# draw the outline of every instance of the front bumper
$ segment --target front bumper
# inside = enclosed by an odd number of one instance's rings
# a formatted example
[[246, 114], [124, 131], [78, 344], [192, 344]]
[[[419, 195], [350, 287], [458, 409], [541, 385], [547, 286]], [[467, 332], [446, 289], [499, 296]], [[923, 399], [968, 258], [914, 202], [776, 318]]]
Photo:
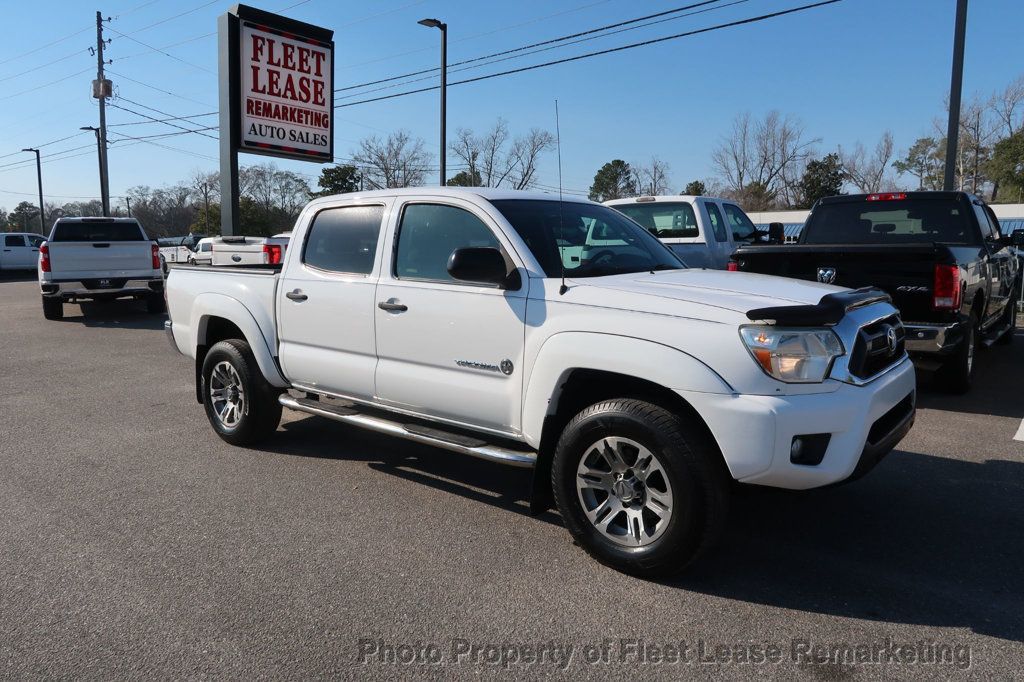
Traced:
[[[913, 425], [915, 414], [915, 374], [912, 362], [905, 358], [901, 363], [870, 383], [859, 387], [844, 383], [830, 393], [781, 396], [698, 394], [679, 392], [704, 418], [717, 442], [732, 476], [740, 482], [792, 489], [809, 489], [833, 484], [863, 475], [895, 447]], [[829, 443], [818, 465], [795, 464], [790, 460], [794, 437], [829, 433]]]
[[161, 276], [149, 278], [134, 278], [130, 279], [118, 278], [63, 281], [40, 281], [40, 288], [43, 296], [59, 297], [66, 302], [74, 302], [80, 300], [110, 299], [128, 297], [141, 297], [153, 294], [162, 294], [164, 283]]
[[904, 323], [905, 336], [905, 347], [908, 353], [917, 354], [927, 353], [945, 355], [954, 352], [964, 338], [964, 323], [960, 322], [946, 324], [914, 323]]

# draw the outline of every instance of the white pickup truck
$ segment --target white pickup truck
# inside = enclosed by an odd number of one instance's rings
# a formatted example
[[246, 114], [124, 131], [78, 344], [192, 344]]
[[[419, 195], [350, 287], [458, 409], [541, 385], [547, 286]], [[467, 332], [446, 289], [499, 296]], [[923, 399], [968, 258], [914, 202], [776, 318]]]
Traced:
[[217, 237], [212, 240], [212, 265], [279, 265], [282, 261], [290, 240], [291, 232], [275, 234], [270, 237], [236, 236]]
[[716, 537], [725, 519], [731, 480], [794, 489], [814, 488], [857, 477], [875, 465], [909, 431], [915, 416], [915, 375], [903, 346], [900, 316], [883, 293], [744, 273], [690, 269], [646, 230], [607, 207], [583, 200], [558, 201], [549, 195], [488, 189], [416, 188], [358, 193], [314, 200], [301, 213], [282, 267], [176, 267], [167, 280], [170, 340], [175, 349], [195, 360], [196, 393], [216, 434], [231, 444], [252, 445], [277, 430], [282, 406], [378, 432], [506, 464], [535, 468], [531, 508], [538, 511], [555, 502], [570, 533], [597, 559], [626, 572], [648, 575], [678, 572]]
[[0, 271], [21, 270], [32, 270], [36, 269], [39, 256], [39, 247], [45, 241], [45, 237], [32, 233], [5, 233], [0, 236]]
[[604, 204], [617, 210], [649, 230], [671, 249], [691, 268], [728, 269], [732, 263], [730, 257], [737, 247], [760, 243], [784, 243], [783, 224], [773, 224], [768, 231], [759, 230], [742, 209], [730, 200], [712, 197], [684, 195], [661, 195], [612, 200]]
[[159, 247], [147, 237], [138, 221], [133, 218], [75, 217], [57, 219], [49, 237], [39, 248], [38, 277], [42, 298], [42, 308], [46, 319], [57, 320], [63, 318], [63, 304], [91, 300], [105, 300], [128, 298], [145, 300], [149, 313], [164, 313], [163, 283]]

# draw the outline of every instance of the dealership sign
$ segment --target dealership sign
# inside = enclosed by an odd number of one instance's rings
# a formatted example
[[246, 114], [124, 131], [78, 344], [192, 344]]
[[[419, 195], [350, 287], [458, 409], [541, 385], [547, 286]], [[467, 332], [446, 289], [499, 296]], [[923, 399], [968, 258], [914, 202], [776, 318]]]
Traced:
[[301, 158], [331, 159], [332, 85], [333, 45], [329, 43], [288, 33], [248, 22], [242, 22], [240, 46], [242, 53], [242, 67], [241, 148], [262, 152], [271, 151]]
[[[237, 151], [308, 160], [321, 163], [333, 160], [333, 32], [325, 29], [239, 4], [230, 11], [230, 38], [222, 48], [222, 67], [222, 93], [227, 87], [231, 117], [232, 137]], [[228, 82], [224, 84], [225, 70]]]

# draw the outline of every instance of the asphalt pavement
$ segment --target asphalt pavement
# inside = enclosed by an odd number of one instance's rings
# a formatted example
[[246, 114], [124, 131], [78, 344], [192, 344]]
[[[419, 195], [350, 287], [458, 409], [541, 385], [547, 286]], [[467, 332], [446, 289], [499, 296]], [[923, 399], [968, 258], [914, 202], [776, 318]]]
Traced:
[[192, 363], [170, 349], [162, 330], [163, 317], [147, 315], [141, 303], [66, 306], [64, 321], [44, 321], [34, 280], [7, 276], [0, 287], [0, 678], [329, 678], [565, 676], [577, 679], [769, 676], [826, 679], [1018, 677], [1024, 657], [1024, 442], [1013, 440], [1024, 417], [1024, 331], [1007, 347], [996, 346], [979, 355], [976, 386], [966, 397], [939, 394], [922, 378], [917, 423], [907, 438], [866, 478], [842, 487], [801, 493], [753, 489], [737, 490], [726, 536], [718, 549], [678, 580], [649, 583], [597, 565], [573, 544], [555, 512], [530, 517], [526, 502], [529, 473], [362, 432], [316, 417], [289, 414], [272, 441], [260, 449], [233, 448], [215, 437], [194, 397]]

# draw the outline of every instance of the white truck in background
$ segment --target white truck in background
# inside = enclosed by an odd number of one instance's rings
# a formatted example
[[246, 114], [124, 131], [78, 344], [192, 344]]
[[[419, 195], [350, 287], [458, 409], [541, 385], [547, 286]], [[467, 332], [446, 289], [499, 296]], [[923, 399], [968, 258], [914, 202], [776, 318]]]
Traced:
[[36, 269], [39, 256], [39, 247], [45, 240], [44, 236], [33, 233], [4, 233], [0, 242], [0, 271], [25, 270], [31, 270]]
[[125, 298], [145, 300], [148, 312], [155, 314], [164, 313], [163, 282], [159, 247], [156, 242], [149, 239], [136, 218], [69, 217], [57, 219], [49, 237], [39, 248], [38, 275], [45, 319], [57, 320], [63, 318], [63, 303], [76, 303], [86, 300], [107, 300]]
[[612, 200], [603, 203], [627, 216], [644, 227], [672, 249], [690, 268], [729, 269], [731, 255], [739, 246], [770, 243], [782, 243], [784, 239], [782, 224], [773, 224], [768, 231], [759, 230], [742, 209], [733, 201], [714, 197], [683, 195], [661, 195]]
[[593, 557], [620, 570], [647, 575], [679, 572], [723, 530], [731, 480], [792, 489], [815, 488], [858, 477], [872, 468], [910, 429], [915, 417], [915, 374], [902, 342], [902, 323], [887, 295], [874, 289], [852, 291], [813, 282], [690, 268], [645, 229], [608, 207], [583, 200], [495, 189], [422, 187], [362, 192], [314, 200], [301, 212], [294, 231], [295, 245], [278, 266], [172, 268], [166, 282], [172, 347], [194, 360], [196, 396], [217, 436], [234, 445], [250, 445], [276, 432], [283, 407], [490, 461], [534, 469], [532, 511], [556, 505], [569, 532]]
[[285, 232], [268, 237], [234, 236], [217, 237], [212, 240], [212, 265], [237, 265], [241, 266], [250, 265], [276, 265], [282, 262], [290, 240], [291, 232]]

